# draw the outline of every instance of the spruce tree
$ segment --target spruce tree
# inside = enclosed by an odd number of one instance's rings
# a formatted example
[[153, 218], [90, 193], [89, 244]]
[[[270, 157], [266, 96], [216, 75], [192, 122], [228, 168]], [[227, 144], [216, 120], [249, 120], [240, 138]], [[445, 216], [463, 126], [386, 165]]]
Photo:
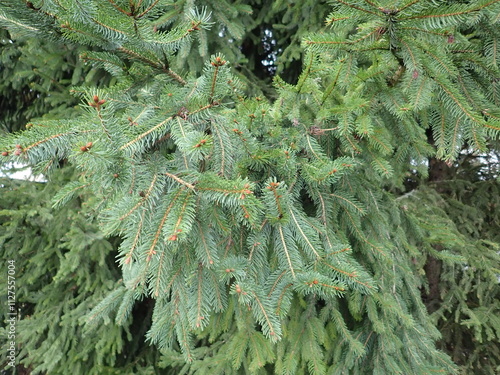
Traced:
[[[130, 327], [135, 305], [151, 300], [152, 316], [145, 338], [159, 350], [164, 373], [391, 374], [454, 373], [457, 369], [450, 358], [435, 347], [440, 336], [433, 317], [444, 317], [451, 306], [468, 299], [456, 289], [447, 296], [450, 306], [440, 305], [446, 283], [434, 284], [433, 274], [451, 283], [450, 269], [462, 274], [482, 261], [467, 253], [465, 242], [471, 241], [450, 218], [456, 204], [439, 206], [440, 196], [453, 197], [444, 172], [466, 153], [486, 153], [498, 136], [498, 29], [499, 1], [436, 2], [432, 1], [331, 1], [325, 25], [316, 25], [312, 33], [302, 35], [303, 67], [295, 83], [292, 67], [281, 61], [271, 89], [262, 89], [267, 79], [248, 73], [239, 43], [253, 29], [251, 2], [189, 1], [39, 1], [20, 9], [18, 1], [10, 0], [0, 7], [0, 22], [14, 36], [70, 41], [81, 48], [81, 60], [115, 77], [107, 86], [79, 85], [70, 90], [82, 103], [78, 117], [33, 120], [26, 131], [7, 136], [0, 141], [3, 161], [20, 161], [49, 176], [61, 162], [73, 164], [79, 174], [53, 197], [54, 208], [61, 210], [76, 197], [83, 200], [105, 235], [122, 239], [117, 256], [122, 281], [85, 315], [86, 335], [98, 335], [101, 324]], [[498, 340], [499, 322], [486, 323], [488, 307], [498, 311], [496, 272], [484, 267], [487, 301], [471, 315], [470, 325], [485, 330], [486, 341]], [[476, 233], [477, 251], [498, 263], [496, 238], [485, 244]], [[442, 186], [430, 195], [424, 188], [408, 191], [417, 179]], [[277, 1], [266, 19], [272, 20], [288, 7]], [[454, 279], [452, 285], [473, 294], [474, 288]], [[277, 41], [291, 39], [284, 33], [273, 27]], [[302, 8], [314, 11], [309, 1]], [[461, 197], [454, 202], [464, 202], [472, 198]]]
[[[118, 238], [105, 239], [97, 225], [88, 220], [86, 207], [77, 198], [59, 210], [52, 210], [51, 197], [75, 175], [70, 168], [64, 168], [52, 174], [50, 184], [4, 178], [0, 178], [0, 247], [2, 251], [2, 265], [6, 270], [8, 260], [15, 260], [17, 322], [15, 339], [18, 365], [15, 372], [6, 364], [7, 343], [13, 341], [3, 329], [1, 333], [2, 351], [2, 368], [7, 368], [5, 374], [41, 373], [46, 374], [64, 373], [69, 368], [77, 374], [94, 373], [112, 374], [116, 371], [127, 371], [138, 374], [151, 373], [155, 360], [153, 351], [140, 355], [140, 331], [130, 327], [108, 325], [101, 330], [102, 335], [83, 335], [82, 317], [113, 289], [120, 278], [120, 271], [114, 260]], [[7, 295], [2, 294], [0, 301], [3, 307], [7, 305]], [[139, 315], [147, 319], [149, 309], [143, 309]], [[6, 290], [6, 281], [2, 276], [2, 287]], [[152, 363], [146, 367], [144, 360]]]

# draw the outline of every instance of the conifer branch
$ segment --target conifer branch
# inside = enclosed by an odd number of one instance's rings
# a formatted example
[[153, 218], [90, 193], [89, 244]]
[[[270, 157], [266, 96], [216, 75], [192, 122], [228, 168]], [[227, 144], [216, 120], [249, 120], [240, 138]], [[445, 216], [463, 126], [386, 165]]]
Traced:
[[460, 118], [457, 118], [455, 122], [455, 126], [453, 128], [453, 134], [452, 139], [450, 143], [449, 149], [452, 150], [456, 150], [458, 145], [458, 138], [460, 130], [461, 120]]
[[401, 30], [410, 30], [417, 31], [422, 33], [440, 36], [446, 37], [452, 35], [447, 31], [441, 32], [430, 30], [428, 30], [416, 27], [401, 27]]
[[323, 283], [318, 283], [318, 285], [320, 285], [324, 287], [332, 289], [336, 291], [345, 291], [345, 288], [334, 285]]
[[[160, 0], [155, 0], [152, 4], [141, 13], [134, 18], [139, 19], [141, 18], [153, 9], [159, 1]], [[139, 7], [140, 5], [136, 6]], [[142, 0], [140, 2], [141, 4]]]
[[279, 194], [278, 194], [276, 190], [280, 183], [275, 182], [271, 182], [266, 188], [272, 192], [276, 203], [276, 205], [278, 212], [278, 218], [282, 218], [284, 213], [282, 208], [281, 205], [281, 197], [283, 197]]
[[455, 103], [461, 110], [471, 121], [477, 125], [482, 126], [483, 124], [482, 122], [477, 119], [474, 115], [467, 110], [459, 99], [449, 90], [445, 84], [435, 77], [434, 79], [444, 91], [445, 91], [449, 98], [451, 98]]
[[339, 254], [347, 251], [351, 251], [352, 249], [349, 247], [348, 247], [341, 249], [341, 250], [328, 253], [327, 256], [329, 256]]
[[[190, 339], [190, 334], [191, 332], [186, 324], [184, 324], [183, 319], [180, 319], [180, 321], [176, 326], [177, 329], [179, 342], [183, 351], [185, 355], [186, 362], [190, 363], [194, 360], [192, 352], [191, 354]], [[178, 301], [180, 297], [178, 297], [177, 300]]]
[[321, 194], [321, 193], [318, 192], [317, 195], [321, 205], [321, 215], [322, 221], [324, 226], [327, 227], [327, 221], [326, 210], [326, 206], [323, 198]]
[[304, 71], [301, 76], [297, 85], [296, 89], [297, 93], [300, 93], [303, 86], [309, 76], [309, 74], [311, 70], [314, 59], [314, 55], [312, 53], [310, 56], [310, 60]]
[[199, 221], [196, 222], [198, 227], [199, 236], [201, 243], [209, 261], [209, 264], [214, 264], [214, 260], [213, 259], [210, 251], [210, 247], [208, 246], [207, 241], [205, 237], [205, 234], [201, 226]]
[[137, 247], [141, 235], [144, 222], [144, 218], [145, 216], [146, 210], [143, 210], [141, 217], [141, 221], [140, 219], [137, 227], [135, 235], [129, 250], [125, 257], [124, 263], [126, 264], [130, 264], [132, 259], [133, 253]]
[[108, 139], [111, 140], [112, 138], [107, 128], [101, 113], [101, 109], [100, 105], [98, 105], [94, 108], [96, 108], [97, 114], [100, 121], [101, 126]]
[[181, 275], [183, 268], [184, 265], [181, 265], [171, 277], [171, 279], [167, 285], [166, 286], [165, 291], [168, 292], [172, 290], [173, 288], [174, 283], [175, 283], [180, 275]]
[[289, 290], [293, 285], [292, 283], [287, 283], [283, 288], [277, 300], [276, 314], [279, 315], [281, 314], [282, 304], [286, 294], [287, 294]]
[[184, 214], [186, 213], [188, 207], [189, 201], [190, 195], [191, 197], [191, 192], [189, 192], [189, 193], [185, 195], [183, 204], [180, 208], [179, 212], [177, 212], [178, 217], [173, 229], [173, 234], [168, 238], [173, 241], [177, 239], [177, 234], [181, 232], [181, 229], [179, 229], [180, 225], [184, 218]]
[[148, 199], [150, 195], [153, 190], [154, 186], [156, 183], [158, 175], [156, 174], [155, 174], [146, 193], [144, 195], [135, 206], [126, 213], [119, 217], [120, 222], [121, 221], [128, 217], [138, 208]]
[[406, 48], [410, 56], [413, 63], [413, 65], [415, 68], [419, 66], [418, 65], [412, 50], [411, 49], [408, 45], [407, 43], [406, 43], [401, 39], [398, 41], [403, 44]]
[[127, 148], [136, 143], [156, 130], [160, 128], [173, 119], [173, 116], [171, 116], [166, 119], [158, 124], [151, 128], [147, 131], [141, 134], [134, 139], [123, 145], [119, 148], [119, 150], [123, 150]]
[[255, 302], [256, 302], [261, 312], [264, 317], [268, 327], [269, 327], [271, 337], [273, 338], [273, 341], [275, 341], [279, 338], [274, 336], [276, 336], [276, 329], [271, 321], [271, 320], [258, 295], [253, 291], [251, 293], [253, 294]]
[[345, 214], [349, 217], [351, 223], [355, 231], [359, 237], [361, 239], [366, 243], [376, 250], [381, 254], [386, 257], [387, 255], [382, 250], [382, 249], [375, 245], [370, 242], [363, 234], [356, 224], [350, 213], [345, 209], [344, 210]]
[[372, 6], [373, 7], [377, 8], [377, 5], [372, 2], [373, 1], [368, 0], [364, 0], [364, 2]]
[[109, 3], [116, 9], [120, 12], [128, 16], [131, 16], [131, 13], [126, 11], [117, 5], [114, 1], [115, 0], [108, 0]]
[[309, 147], [309, 148], [312, 153], [318, 160], [322, 160], [322, 158], [318, 155], [316, 153], [311, 143], [311, 138], [308, 134], [306, 137], [307, 143]]
[[450, 70], [450, 68], [448, 64], [440, 59], [439, 57], [434, 54], [430, 51], [426, 50], [425, 53], [432, 57], [435, 61], [437, 61], [442, 68], [445, 69], [450, 76], [455, 76], [454, 72]]
[[333, 193], [330, 193], [329, 195], [342, 200], [343, 201], [347, 203], [355, 209], [360, 215], [364, 215], [365, 213], [363, 208], [355, 204], [355, 203], [344, 197]]
[[381, 158], [378, 157], [374, 155], [372, 151], [368, 149], [368, 153], [372, 156], [373, 160], [380, 169], [383, 170], [384, 175], [389, 176], [391, 172], [390, 171], [382, 161], [381, 163]]
[[184, 86], [184, 85], [188, 84], [187, 83], [181, 76], [171, 69], [169, 68], [167, 68], [166, 71], [168, 75], [180, 84]]
[[290, 208], [289, 211], [293, 220], [296, 225], [296, 228], [299, 232], [303, 238], [306, 243], [318, 259], [320, 256], [318, 252], [317, 252], [315, 248], [311, 243], [307, 236], [304, 232], [301, 225], [298, 223], [297, 218], [296, 218], [292, 208]]
[[[422, 94], [425, 86], [425, 84], [428, 78], [427, 77], [423, 77], [421, 80], [421, 82], [417, 91], [415, 99], [413, 103], [414, 107], [417, 108], [419, 107], [419, 104], [421, 97], [423, 101], [424, 99]], [[389, 151], [388, 149], [387, 151]]]
[[343, 274], [350, 278], [354, 278], [353, 279], [357, 278], [357, 274], [354, 272], [349, 272], [339, 269], [335, 267], [323, 260], [321, 262], [327, 266], [328, 267], [339, 273]]
[[112, 65], [116, 66], [118, 68], [122, 69], [122, 66], [119, 65], [115, 62], [109, 59], [106, 59], [94, 57], [90, 57], [85, 53], [84, 53], [79, 57], [85, 62], [94, 61]]
[[253, 257], [253, 253], [256, 247], [262, 244], [260, 243], [253, 243], [251, 247], [250, 246], [250, 250], [248, 258], [249, 262], [251, 262]]
[[336, 40], [329, 40], [317, 41], [307, 40], [305, 41], [306, 45], [354, 45], [368, 38], [377, 33], [378, 33], [378, 29], [374, 29], [373, 31], [355, 40], [342, 41]]
[[[213, 303], [213, 308], [215, 312], [223, 312], [227, 304], [225, 301], [224, 295], [221, 293], [221, 289], [219, 288], [215, 288], [215, 291], [216, 303]], [[212, 279], [213, 285], [217, 285], [220, 281], [214, 272], [210, 272], [210, 276]]]
[[155, 249], [157, 244], [161, 237], [162, 230], [169, 214], [172, 209], [177, 201], [178, 196], [184, 191], [181, 189], [179, 189], [168, 206], [159, 224], [155, 234], [153, 237], [153, 240], [151, 245], [147, 253], [147, 256], [146, 261], [148, 262], [151, 260], [152, 256], [156, 254], [156, 250]]
[[398, 12], [401, 12], [417, 3], [418, 3], [422, 0], [415, 0], [407, 4], [401, 8], [398, 9]]
[[[54, 202], [52, 206], [55, 207], [60, 206], [67, 202], [70, 198], [71, 199], [76, 191], [87, 188], [87, 187], [91, 186], [91, 183], [84, 184], [78, 183], [75, 180], [75, 185], [73, 185], [73, 183], [66, 185], [63, 189], [58, 192], [54, 198]], [[67, 188], [73, 186], [74, 186], [71, 190], [67, 190]], [[60, 194], [65, 193], [62, 195]]]
[[487, 7], [500, 1], [500, 0], [493, 0], [488, 3], [484, 4], [481, 6], [474, 8], [462, 11], [448, 13], [436, 14], [417, 15], [408, 17], [403, 17], [399, 19], [402, 21], [404, 20], [419, 19], [440, 18], [445, 17], [450, 17], [462, 15], [478, 11]]
[[154, 297], [159, 297], [160, 291], [160, 286], [162, 277], [161, 274], [162, 274], [164, 270], [163, 265], [166, 259], [166, 253], [164, 250], [159, 256], [158, 258], [157, 273], [153, 279], [155, 280], [155, 284], [152, 295], [156, 296]]
[[121, 46], [117, 48], [117, 50], [123, 53], [124, 53], [130, 57], [138, 60], [141, 61], [154, 68], [163, 70], [164, 66], [161, 61], [156, 62], [140, 54], [133, 51], [122, 46]]
[[[383, 142], [382, 140], [377, 137], [373, 135], [370, 135], [370, 140], [373, 140], [377, 144], [384, 150], [386, 154], [389, 154], [392, 150], [389, 146], [384, 143]], [[416, 105], [415, 106], [416, 108]]]
[[325, 102], [328, 97], [332, 94], [337, 84], [340, 74], [342, 70], [341, 68], [343, 64], [344, 64], [344, 60], [342, 60], [341, 63], [342, 65], [340, 65], [337, 71], [337, 73], [334, 79], [330, 85], [328, 86], [323, 95], [320, 105], [322, 106]]
[[220, 103], [216, 101], [213, 102], [208, 104], [197, 109], [187, 113], [186, 115], [189, 116], [202, 112], [211, 108], [216, 107], [220, 105]]
[[340, 0], [336, 0], [336, 1], [345, 5], [349, 7], [360, 11], [366, 13], [374, 15], [379, 16], [380, 14], [369, 10], [355, 5], [345, 1]]
[[87, 325], [92, 325], [95, 320], [101, 318], [105, 313], [109, 311], [111, 305], [116, 305], [122, 299], [124, 290], [122, 285], [107, 296], [106, 300], [103, 301], [95, 307], [87, 317]]
[[217, 126], [212, 126], [212, 130], [216, 133], [220, 148], [221, 156], [220, 161], [221, 159], [219, 173], [223, 176], [225, 176], [225, 166], [226, 154], [225, 147], [224, 143], [220, 134], [220, 131]]
[[297, 277], [295, 275], [295, 273], [294, 268], [292, 264], [291, 258], [286, 243], [283, 233], [282, 226], [280, 225], [277, 226], [279, 233], [280, 237], [288, 264], [293, 278]]
[[90, 39], [91, 40], [98, 40], [103, 44], [107, 43], [107, 40], [103, 37], [99, 35], [92, 34], [78, 29], [72, 28], [68, 22], [61, 24], [60, 28], [65, 29], [71, 31], [75, 33], [80, 34]]
[[197, 279], [197, 284], [196, 291], [197, 289], [196, 300], [196, 322], [195, 324], [196, 328], [200, 328], [202, 320], [204, 320], [202, 304], [203, 300], [202, 289], [203, 289], [202, 284], [203, 286], [203, 278], [202, 276], [203, 268], [201, 264], [198, 266]]
[[105, 24], [94, 18], [92, 18], [92, 21], [96, 23], [98, 25], [108, 30], [115, 32], [119, 34], [125, 35], [129, 35], [127, 33], [119, 29], [117, 29]]
[[168, 177], [171, 178], [182, 185], [186, 186], [187, 187], [192, 190], [195, 190], [195, 186], [183, 180], [177, 176], [168, 172], [163, 173]]
[[40, 30], [34, 27], [30, 26], [27, 25], [10, 18], [8, 18], [0, 13], [0, 20], [6, 21], [7, 23], [11, 23], [18, 26], [26, 29], [30, 31], [31, 32], [39, 32]]
[[279, 284], [279, 283], [285, 276], [287, 272], [288, 271], [282, 271], [276, 279], [273, 284], [270, 288], [267, 296], [269, 299], [274, 292]]
[[163, 71], [173, 79], [183, 86], [186, 85], [186, 81], [178, 74], [171, 69], [169, 67], [159, 60], [156, 62], [131, 50], [121, 46], [117, 50], [126, 54], [131, 57], [139, 60], [156, 69], [159, 69]]
[[212, 80], [209, 97], [209, 103], [212, 103], [215, 91], [217, 78], [218, 73], [220, 65], [221, 64], [215, 64], [214, 66], [214, 70], [212, 78]]
[[88, 133], [95, 132], [95, 130], [83, 130], [79, 131], [73, 130], [68, 132], [56, 134], [43, 139], [34, 143], [23, 148], [23, 152], [28, 152], [29, 150], [49, 141], [57, 138], [61, 138], [61, 137]]

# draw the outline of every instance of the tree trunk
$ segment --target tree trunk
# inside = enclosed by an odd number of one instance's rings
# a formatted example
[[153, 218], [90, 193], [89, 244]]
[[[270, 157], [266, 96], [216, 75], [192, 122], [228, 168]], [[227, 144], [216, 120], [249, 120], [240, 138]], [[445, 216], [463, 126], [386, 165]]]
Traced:
[[[439, 307], [442, 301], [440, 291], [440, 283], [442, 268], [442, 261], [431, 256], [428, 256], [424, 269], [427, 277], [429, 289], [427, 294], [423, 291], [423, 299], [429, 313], [436, 311]], [[446, 187], [441, 183], [453, 177], [455, 170], [454, 166], [450, 166], [444, 161], [433, 158], [429, 162], [429, 183], [435, 185], [435, 190], [440, 193], [446, 193]], [[433, 246], [437, 251], [441, 251], [442, 247], [438, 245]]]

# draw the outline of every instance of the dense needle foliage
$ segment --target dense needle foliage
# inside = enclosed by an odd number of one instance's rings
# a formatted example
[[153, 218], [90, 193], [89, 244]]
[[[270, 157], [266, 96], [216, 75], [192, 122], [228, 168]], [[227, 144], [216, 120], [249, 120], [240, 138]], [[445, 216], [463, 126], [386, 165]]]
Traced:
[[[1, 161], [27, 163], [50, 180], [46, 185], [6, 181], [1, 185], [0, 238], [2, 260], [17, 259], [19, 279], [19, 361], [33, 373], [113, 374], [126, 372], [137, 374], [362, 374], [495, 373], [500, 367], [499, 335], [498, 174], [497, 141], [500, 128], [498, 49], [500, 1], [391, 1], [269, 2], [253, 1], [51, 0], [28, 2], [9, 0], [0, 5], [0, 24], [4, 27], [2, 92], [22, 93], [6, 102], [5, 128], [16, 131], [22, 118], [47, 114], [30, 120], [25, 131], [7, 134], [0, 139]], [[22, 109], [27, 95], [43, 100], [42, 108], [30, 105]], [[71, 93], [81, 104], [79, 108], [62, 97]], [[6, 72], [32, 72], [22, 78]], [[53, 208], [42, 202], [51, 194]], [[30, 58], [35, 69], [26, 68], [26, 58]], [[50, 52], [54, 59], [48, 66], [45, 59]]]

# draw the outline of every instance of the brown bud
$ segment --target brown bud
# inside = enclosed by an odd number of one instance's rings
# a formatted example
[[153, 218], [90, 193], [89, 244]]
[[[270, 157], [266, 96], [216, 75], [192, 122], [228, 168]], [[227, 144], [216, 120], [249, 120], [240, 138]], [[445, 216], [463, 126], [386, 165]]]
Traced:
[[18, 148], [14, 151], [14, 155], [18, 156], [21, 155], [22, 151], [22, 150]]
[[96, 95], [93, 96], [93, 101], [96, 103], [98, 103], [100, 99], [98, 99], [100, 98]]
[[322, 135], [326, 132], [324, 130], [317, 126], [314, 125], [309, 128], [309, 133], [312, 135]]
[[80, 149], [82, 152], [87, 152], [88, 150], [89, 149], [85, 146], [81, 146]]
[[120, 176], [118, 175], [120, 174], [117, 173], [113, 174], [114, 179], [115, 178], [118, 178]]
[[87, 147], [88, 149], [92, 148], [93, 144], [92, 142], [88, 142], [86, 145], [86, 149]]
[[3, 156], [5, 157], [9, 155], [9, 152], [7, 151], [3, 151], [2, 153], [2, 157]]

